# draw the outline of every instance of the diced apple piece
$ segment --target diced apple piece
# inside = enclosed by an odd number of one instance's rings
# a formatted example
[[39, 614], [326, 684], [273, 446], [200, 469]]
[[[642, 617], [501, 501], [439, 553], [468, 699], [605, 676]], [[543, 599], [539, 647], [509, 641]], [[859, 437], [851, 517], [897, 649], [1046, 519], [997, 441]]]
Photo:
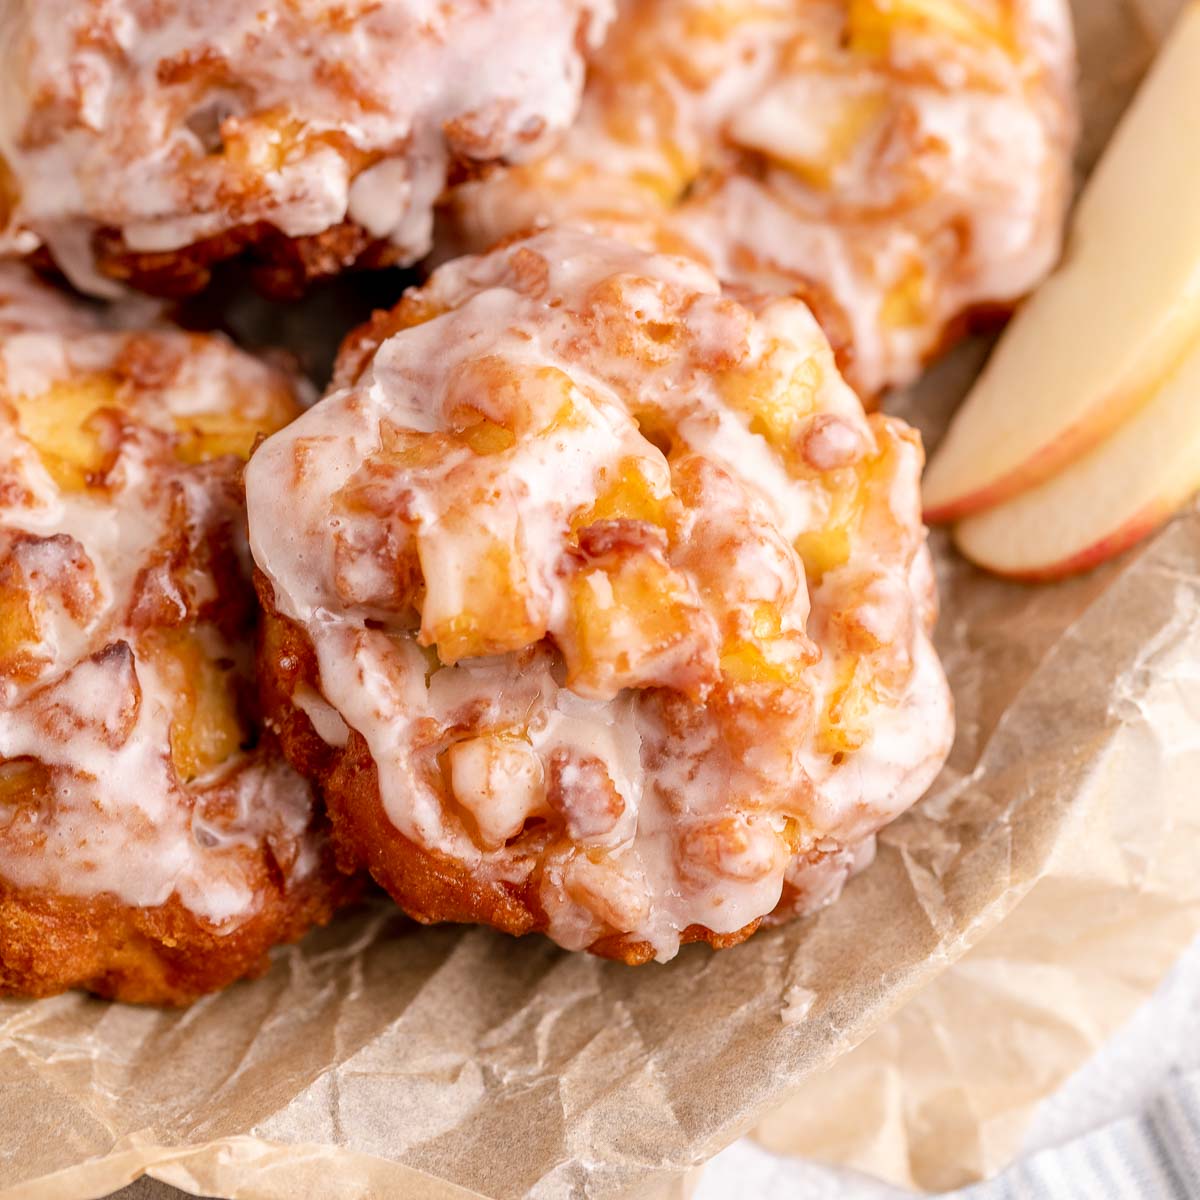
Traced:
[[248, 118], [230, 117], [221, 123], [219, 140], [221, 152], [230, 163], [257, 177], [282, 169], [291, 156], [302, 150], [305, 142], [305, 125], [282, 108], [265, 111]]
[[[886, 109], [886, 99], [880, 90], [868, 90], [856, 95], [846, 95], [844, 79], [837, 75], [790, 75], [739, 112], [730, 125], [729, 134], [741, 145], [758, 152], [820, 189], [831, 188], [839, 166], [849, 159]], [[805, 121], [795, 120], [796, 112], [805, 112]]]
[[804, 563], [807, 575], [813, 586], [819, 586], [825, 574], [842, 566], [849, 560], [851, 552], [851, 530], [848, 524], [833, 523], [821, 529], [804, 533], [795, 540], [795, 548]]
[[563, 877], [566, 891], [575, 902], [596, 916], [615, 931], [633, 931], [646, 920], [650, 910], [650, 900], [643, 881], [628, 874], [609, 856], [597, 851], [587, 854], [577, 854], [569, 863]]
[[37, 617], [29, 595], [25, 590], [0, 578], [0, 677], [19, 677], [36, 672], [37, 660], [36, 654], [40, 633]]
[[772, 605], [761, 603], [753, 606], [745, 635], [728, 641], [722, 649], [720, 664], [723, 677], [732, 684], [795, 685], [811, 661], [811, 652], [803, 635], [783, 630], [779, 610]]
[[850, 48], [857, 53], [885, 54], [894, 34], [905, 29], [944, 32], [961, 40], [977, 44], [992, 42], [1007, 48], [1011, 42], [1011, 33], [1007, 22], [998, 10], [989, 15], [985, 8], [998, 9], [994, 1], [987, 5], [971, 3], [967, 0], [851, 0], [847, 24]]
[[657, 481], [651, 477], [652, 464], [634, 457], [621, 459], [614, 470], [609, 471], [593, 504], [576, 515], [571, 521], [573, 529], [579, 530], [599, 522], [625, 519], [640, 521], [660, 526], [665, 522], [666, 499], [669, 492], [665, 469], [660, 473], [665, 477]]
[[244, 739], [230, 672], [221, 668], [206, 652], [197, 635], [185, 630], [155, 630], [143, 639], [141, 649], [163, 681], [174, 705], [170, 736], [172, 759], [181, 780], [189, 781], [219, 766], [237, 753]]
[[43, 763], [31, 758], [0, 759], [0, 806], [18, 805], [48, 791], [49, 771]]
[[520, 833], [527, 819], [548, 810], [545, 799], [545, 786], [541, 762], [529, 743], [512, 735], [486, 734], [455, 743], [447, 750], [446, 763], [451, 788], [458, 803], [471, 815], [484, 848], [495, 849]]
[[568, 671], [567, 685], [581, 694], [598, 698], [610, 698], [623, 688], [662, 685], [686, 688], [711, 679], [715, 673], [715, 652], [709, 642], [698, 603], [679, 574], [650, 554], [634, 553], [577, 574], [571, 586], [571, 623], [559, 641]]
[[814, 411], [817, 393], [822, 383], [821, 368], [815, 359], [808, 358], [793, 369], [780, 370], [768, 360], [766, 365], [723, 372], [717, 377], [721, 393], [726, 402], [748, 415], [750, 431], [762, 437], [782, 455], [788, 456], [795, 452], [795, 436], [798, 428]]
[[460, 431], [456, 431], [458, 438], [470, 448], [472, 452], [482, 457], [503, 453], [511, 449], [515, 443], [515, 435], [506, 427], [484, 418], [465, 425]]
[[1046, 479], [1097, 444], [1170, 377], [1200, 333], [1200, 5], [1190, 5], [1119, 130], [1080, 203], [1065, 262], [1016, 316], [930, 463], [923, 488], [927, 519], [938, 521], [961, 517], [998, 503]]
[[820, 751], [835, 758], [858, 752], [871, 736], [871, 716], [878, 704], [878, 697], [868, 660], [855, 655], [844, 660], [839, 666], [836, 685], [828, 697], [819, 725], [817, 743]]
[[955, 540], [967, 558], [996, 573], [1027, 580], [1053, 579], [1090, 568], [1120, 552], [1159, 525], [1200, 487], [1200, 338], [1185, 361], [1150, 402], [1103, 443], [1050, 480], [986, 512], [962, 521], [955, 530]]
[[448, 517], [432, 536], [418, 536], [418, 551], [426, 592], [422, 607], [421, 644], [435, 646], [442, 662], [450, 666], [462, 659], [510, 652], [539, 641], [546, 633], [546, 614], [537, 605], [523, 564], [512, 548], [469, 522]]
[[58, 486], [67, 491], [83, 491], [88, 485], [90, 476], [104, 467], [107, 456], [102, 427], [94, 418], [99, 409], [120, 407], [115, 383], [108, 376], [98, 375], [67, 382], [58, 382], [42, 394], [15, 396], [12, 401], [16, 409], [20, 430], [37, 451], [47, 470]]
[[257, 411], [244, 411], [233, 406], [220, 411], [195, 413], [175, 418], [174, 424], [181, 437], [175, 453], [179, 460], [191, 464], [206, 462], [224, 455], [233, 455], [246, 460], [259, 434], [269, 434], [284, 426], [297, 415], [298, 410], [289, 391], [279, 387], [269, 395], [267, 403], [257, 407]]

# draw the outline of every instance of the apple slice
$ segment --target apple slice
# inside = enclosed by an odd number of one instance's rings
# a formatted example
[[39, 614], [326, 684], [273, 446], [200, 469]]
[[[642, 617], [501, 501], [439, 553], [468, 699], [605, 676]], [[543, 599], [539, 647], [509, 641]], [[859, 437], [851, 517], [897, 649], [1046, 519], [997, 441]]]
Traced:
[[1042, 481], [1101, 440], [1169, 377], [1200, 332], [1200, 4], [1189, 5], [1115, 136], [1081, 200], [1063, 264], [1018, 312], [932, 459], [924, 480], [925, 515], [929, 521], [949, 520], [988, 507]]
[[955, 543], [970, 560], [998, 574], [1030, 581], [1050, 580], [1081, 571], [1112, 557], [1160, 525], [1200, 487], [1200, 338], [1155, 396], [1106, 440], [1049, 480], [989, 510], [961, 521], [954, 530]]

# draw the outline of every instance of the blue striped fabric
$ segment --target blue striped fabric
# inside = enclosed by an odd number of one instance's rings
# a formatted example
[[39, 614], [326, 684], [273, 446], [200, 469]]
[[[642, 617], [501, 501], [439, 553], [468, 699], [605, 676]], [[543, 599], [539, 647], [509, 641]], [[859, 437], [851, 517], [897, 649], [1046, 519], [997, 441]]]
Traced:
[[1021, 1161], [993, 1181], [953, 1193], [960, 1200], [1197, 1200], [1200, 1196], [1200, 1071], [1169, 1078], [1166, 1088], [1137, 1116], [1125, 1118], [1057, 1147], [1045, 1149]]

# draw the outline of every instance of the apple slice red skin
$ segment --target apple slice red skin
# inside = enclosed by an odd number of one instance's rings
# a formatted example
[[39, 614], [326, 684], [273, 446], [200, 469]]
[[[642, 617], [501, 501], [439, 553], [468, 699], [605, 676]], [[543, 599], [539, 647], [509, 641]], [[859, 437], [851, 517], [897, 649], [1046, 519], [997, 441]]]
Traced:
[[960, 547], [961, 552], [973, 563], [996, 577], [1022, 583], [1041, 584], [1057, 582], [1087, 572], [1120, 555], [1166, 524], [1177, 513], [1177, 507], [1156, 502], [1132, 517], [1122, 526], [1066, 559], [1043, 567], [1015, 570], [997, 568], [978, 561]]

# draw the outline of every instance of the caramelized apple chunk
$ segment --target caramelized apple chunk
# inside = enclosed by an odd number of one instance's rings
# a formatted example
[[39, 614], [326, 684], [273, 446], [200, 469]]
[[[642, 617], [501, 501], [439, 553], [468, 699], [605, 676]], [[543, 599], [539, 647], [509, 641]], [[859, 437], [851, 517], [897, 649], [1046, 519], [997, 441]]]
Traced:
[[1014, 48], [1014, 27], [1016, 18], [1012, 5], [999, 0], [850, 0], [847, 18], [847, 36], [852, 50], [866, 54], [886, 54], [894, 41], [913, 34], [949, 37], [979, 48], [998, 47], [1008, 52]]

